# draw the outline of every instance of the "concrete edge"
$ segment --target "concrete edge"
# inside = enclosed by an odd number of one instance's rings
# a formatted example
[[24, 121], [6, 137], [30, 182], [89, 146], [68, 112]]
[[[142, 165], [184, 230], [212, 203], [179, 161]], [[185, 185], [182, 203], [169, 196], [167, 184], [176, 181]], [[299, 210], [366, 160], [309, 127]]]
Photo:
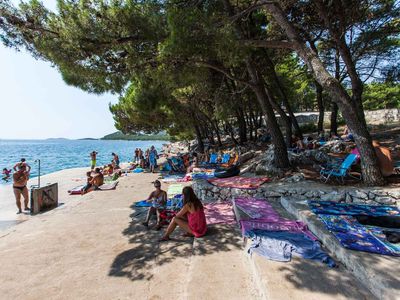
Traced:
[[[299, 220], [307, 224], [308, 227], [323, 244], [334, 258], [342, 263], [354, 276], [359, 281], [361, 285], [366, 287], [374, 295], [379, 299], [396, 299], [396, 295], [394, 289], [388, 285], [383, 275], [375, 272], [361, 261], [356, 251], [349, 250], [341, 246], [339, 242], [326, 228], [316, 215], [309, 209], [305, 201], [299, 201], [298, 199], [287, 197], [282, 197], [280, 202], [285, 209]], [[367, 254], [363, 253], [363, 255], [373, 255], [371, 254]]]

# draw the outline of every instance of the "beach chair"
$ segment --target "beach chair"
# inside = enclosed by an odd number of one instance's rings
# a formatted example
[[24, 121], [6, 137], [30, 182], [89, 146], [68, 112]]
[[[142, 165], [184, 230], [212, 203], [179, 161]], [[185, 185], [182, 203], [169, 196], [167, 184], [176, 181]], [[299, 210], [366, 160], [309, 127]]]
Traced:
[[222, 164], [227, 164], [229, 162], [230, 158], [231, 157], [229, 153], [225, 153], [222, 158], [221, 163]]
[[396, 174], [400, 174], [400, 161], [398, 161], [394, 163], [394, 171]]
[[345, 159], [344, 161], [339, 164], [334, 164], [323, 166], [321, 166], [320, 176], [321, 182], [322, 180], [325, 184], [326, 183], [330, 180], [328, 179], [334, 178], [339, 182], [344, 183], [344, 179], [348, 176], [355, 179], [360, 180], [361, 180], [361, 177], [357, 177], [350, 174], [350, 169], [353, 164], [357, 159], [357, 155], [355, 154], [349, 154]]

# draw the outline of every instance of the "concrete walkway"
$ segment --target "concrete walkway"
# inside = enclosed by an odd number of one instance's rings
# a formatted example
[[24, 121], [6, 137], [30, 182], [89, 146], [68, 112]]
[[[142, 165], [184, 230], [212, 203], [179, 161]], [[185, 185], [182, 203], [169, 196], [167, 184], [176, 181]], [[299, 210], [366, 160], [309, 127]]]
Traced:
[[[280, 299], [289, 297], [293, 299], [329, 299], [334, 298], [373, 299], [359, 287], [356, 280], [343, 269], [331, 270], [322, 265], [311, 265], [303, 260], [295, 260], [290, 263], [275, 263], [253, 255], [253, 262], [244, 251], [244, 243], [236, 226], [210, 226], [209, 234], [199, 239], [182, 237], [182, 232], [178, 231], [172, 235], [173, 240], [165, 243], [157, 242], [162, 233], [154, 230], [147, 230], [139, 223], [144, 219], [145, 210], [133, 208], [133, 202], [146, 198], [152, 189], [152, 183], [157, 174], [132, 174], [121, 179], [116, 191], [92, 192], [84, 196], [67, 196], [66, 190], [80, 184], [70, 179], [81, 174], [82, 170], [70, 171], [68, 176], [62, 173], [63, 182], [60, 186], [60, 201], [63, 205], [52, 211], [34, 216], [28, 216], [26, 221], [0, 232], [0, 291], [1, 299], [229, 299]], [[165, 183], [162, 188], [168, 189]]]

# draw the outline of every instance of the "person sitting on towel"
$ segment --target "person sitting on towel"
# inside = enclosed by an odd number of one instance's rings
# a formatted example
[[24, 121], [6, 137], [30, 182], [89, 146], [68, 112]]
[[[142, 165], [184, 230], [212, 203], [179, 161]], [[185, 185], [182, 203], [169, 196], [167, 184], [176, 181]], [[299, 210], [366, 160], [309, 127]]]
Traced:
[[163, 236], [160, 240], [160, 242], [170, 240], [170, 236], [177, 226], [181, 227], [189, 236], [200, 237], [205, 235], [207, 230], [206, 218], [205, 217], [204, 208], [201, 202], [195, 194], [191, 186], [187, 186], [182, 189], [183, 199], [183, 207], [176, 215], [172, 220]]
[[149, 222], [152, 215], [156, 214], [157, 218], [157, 223], [155, 229], [160, 231], [161, 227], [161, 223], [160, 212], [165, 209], [167, 200], [167, 193], [163, 190], [161, 188], [161, 182], [157, 179], [154, 183], [155, 190], [150, 194], [147, 200], [152, 202], [152, 205], [149, 209], [145, 220], [142, 224], [147, 227], [148, 227]]
[[85, 186], [83, 187], [81, 191], [81, 195], [85, 195], [83, 194], [87, 193], [88, 189], [92, 186], [91, 181], [93, 179], [92, 174], [91, 170], [90, 172], [89, 170], [86, 174], [87, 178], [87, 182]]
[[187, 169], [187, 173], [189, 173], [193, 172], [193, 169], [198, 167], [198, 156], [196, 152], [193, 152], [193, 158], [192, 163]]
[[100, 186], [104, 184], [104, 177], [100, 169], [101, 168], [96, 168], [94, 172], [91, 174], [92, 178], [89, 183], [91, 184], [90, 188], [86, 191], [88, 192], [94, 190], [98, 190]]

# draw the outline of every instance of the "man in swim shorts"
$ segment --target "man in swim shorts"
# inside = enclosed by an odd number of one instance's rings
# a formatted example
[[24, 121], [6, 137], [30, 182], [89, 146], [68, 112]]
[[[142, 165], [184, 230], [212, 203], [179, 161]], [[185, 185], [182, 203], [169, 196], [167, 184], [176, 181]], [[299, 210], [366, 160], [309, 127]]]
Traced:
[[25, 163], [21, 162], [18, 167], [18, 169], [13, 175], [13, 189], [16, 200], [16, 204], [18, 208], [18, 210], [17, 214], [18, 214], [22, 213], [21, 202], [21, 194], [24, 198], [24, 202], [25, 210], [29, 211], [31, 209], [28, 207], [29, 195], [27, 185], [27, 184], [29, 177], [29, 171], [28, 171]]
[[119, 160], [119, 156], [117, 154], [113, 153], [112, 152], [113, 160], [117, 168], [119, 168], [120, 161]]
[[96, 157], [98, 153], [96, 151], [92, 151], [90, 154], [91, 160], [91, 170], [93, 170], [95, 168], [96, 164]]

